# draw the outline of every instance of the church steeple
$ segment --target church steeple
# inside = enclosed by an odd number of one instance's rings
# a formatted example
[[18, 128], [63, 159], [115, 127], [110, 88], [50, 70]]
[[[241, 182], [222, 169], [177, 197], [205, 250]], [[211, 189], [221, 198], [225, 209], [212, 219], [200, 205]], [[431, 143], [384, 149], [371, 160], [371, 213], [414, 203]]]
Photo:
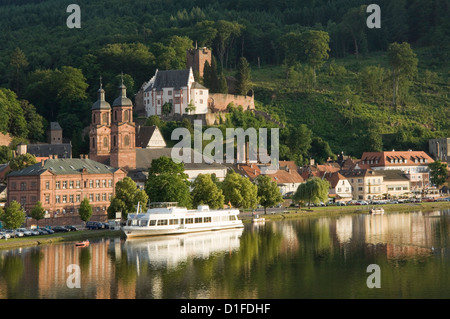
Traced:
[[102, 86], [102, 79], [100, 76], [100, 86], [98, 90], [98, 100], [93, 104], [91, 109], [92, 113], [92, 119], [90, 127], [90, 148], [89, 157], [94, 160], [104, 163], [109, 159], [110, 151], [110, 135], [111, 113], [111, 106], [105, 99], [105, 92]]
[[132, 111], [133, 107], [132, 101], [126, 96], [126, 87], [123, 82], [123, 73], [121, 76], [121, 82], [118, 88], [119, 96], [114, 101], [112, 107], [113, 116], [111, 128], [111, 166], [116, 167], [123, 167], [127, 169], [136, 168], [135, 125], [133, 121]]

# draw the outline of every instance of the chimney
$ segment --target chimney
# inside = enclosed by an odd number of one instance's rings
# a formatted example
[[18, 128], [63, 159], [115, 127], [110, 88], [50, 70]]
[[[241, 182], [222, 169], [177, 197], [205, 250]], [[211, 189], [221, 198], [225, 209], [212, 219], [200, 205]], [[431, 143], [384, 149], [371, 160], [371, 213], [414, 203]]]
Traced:
[[54, 159], [58, 159], [58, 155], [53, 155]]
[[80, 159], [83, 159], [84, 158], [84, 154], [80, 154]]

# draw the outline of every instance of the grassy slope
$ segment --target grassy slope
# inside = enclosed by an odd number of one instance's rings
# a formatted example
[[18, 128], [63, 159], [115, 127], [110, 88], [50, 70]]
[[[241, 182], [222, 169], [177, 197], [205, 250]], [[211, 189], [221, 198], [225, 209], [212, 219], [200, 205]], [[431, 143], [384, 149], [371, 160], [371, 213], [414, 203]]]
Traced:
[[[401, 126], [411, 131], [418, 149], [426, 147], [425, 141], [430, 137], [444, 136], [450, 133], [450, 110], [449, 83], [448, 79], [449, 71], [448, 67], [443, 67], [430, 58], [428, 49], [415, 50], [419, 60], [419, 75], [412, 85], [405, 103], [397, 111], [388, 103], [390, 96], [386, 95], [385, 103], [374, 101], [373, 97], [367, 95], [361, 86], [358, 77], [360, 70], [369, 65], [381, 66], [388, 69], [386, 54], [382, 52], [373, 53], [357, 60], [353, 57], [349, 57], [335, 61], [336, 65], [346, 67], [346, 74], [336, 77], [329, 76], [326, 72], [327, 64], [318, 75], [318, 82], [315, 89], [310, 89], [286, 87], [285, 73], [282, 66], [267, 66], [260, 68], [252, 67], [252, 79], [254, 83], [257, 107], [270, 113], [288, 125], [307, 124], [315, 134], [325, 139], [330, 145], [335, 153], [343, 152], [356, 156], [364, 149], [364, 141], [359, 138], [367, 131], [368, 124], [376, 126], [379, 133], [386, 134], [395, 134]], [[429, 85], [423, 83], [423, 75], [426, 69], [436, 73], [439, 77]], [[352, 96], [359, 101], [350, 106], [346, 103], [346, 97], [344, 93], [346, 87], [353, 92]], [[385, 141], [385, 147], [393, 146]]]

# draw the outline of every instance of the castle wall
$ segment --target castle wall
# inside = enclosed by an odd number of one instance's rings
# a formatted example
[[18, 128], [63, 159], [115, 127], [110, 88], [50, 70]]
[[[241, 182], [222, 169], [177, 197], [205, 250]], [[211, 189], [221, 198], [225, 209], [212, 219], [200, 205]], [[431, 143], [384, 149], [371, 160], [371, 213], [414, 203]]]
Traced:
[[248, 96], [228, 94], [214, 93], [210, 93], [208, 101], [209, 108], [214, 112], [226, 112], [227, 107], [230, 103], [234, 103], [235, 107], [241, 105], [244, 110], [251, 110], [255, 109], [254, 96]]

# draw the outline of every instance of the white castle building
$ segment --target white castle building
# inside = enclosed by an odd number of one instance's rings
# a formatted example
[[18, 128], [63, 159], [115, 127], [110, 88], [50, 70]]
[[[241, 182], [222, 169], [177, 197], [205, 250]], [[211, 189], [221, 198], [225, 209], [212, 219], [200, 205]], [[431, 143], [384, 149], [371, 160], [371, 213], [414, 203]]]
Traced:
[[156, 70], [155, 74], [143, 87], [144, 91], [143, 96], [144, 107], [148, 116], [164, 114], [163, 107], [166, 103], [170, 103], [172, 107], [169, 114], [204, 114], [208, 112], [208, 106], [209, 90], [205, 87], [195, 81], [192, 68], [182, 70], [172, 70], [162, 71]]

